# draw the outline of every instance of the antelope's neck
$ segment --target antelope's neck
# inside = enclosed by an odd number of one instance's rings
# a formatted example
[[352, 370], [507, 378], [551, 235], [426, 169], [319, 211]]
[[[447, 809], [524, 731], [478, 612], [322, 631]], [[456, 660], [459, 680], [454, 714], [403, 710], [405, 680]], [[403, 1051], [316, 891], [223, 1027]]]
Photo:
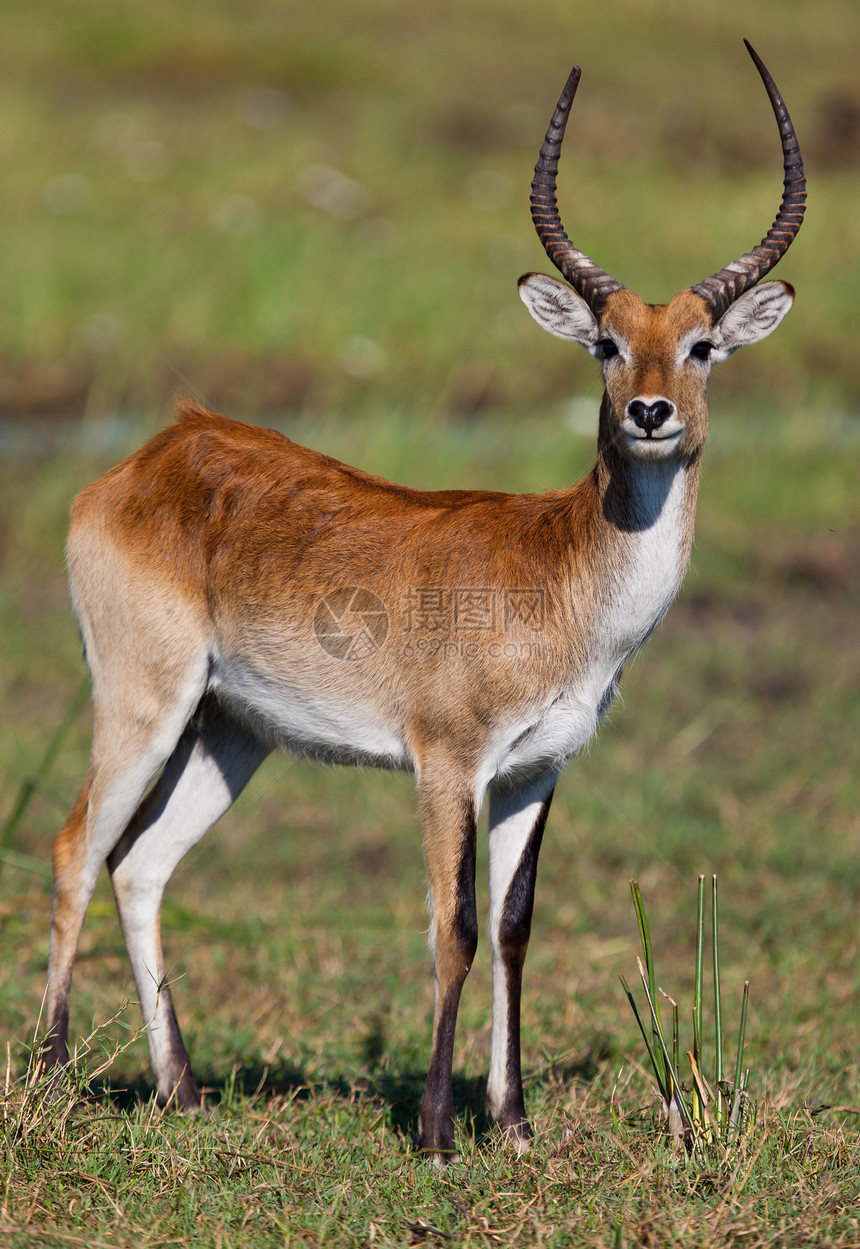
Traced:
[[680, 588], [688, 566], [693, 538], [700, 455], [655, 462], [632, 460], [614, 450], [600, 455], [596, 471], [596, 523], [607, 557], [601, 564], [606, 573], [597, 595], [602, 605], [596, 623], [603, 640], [617, 655], [620, 663], [638, 649], [664, 616]]

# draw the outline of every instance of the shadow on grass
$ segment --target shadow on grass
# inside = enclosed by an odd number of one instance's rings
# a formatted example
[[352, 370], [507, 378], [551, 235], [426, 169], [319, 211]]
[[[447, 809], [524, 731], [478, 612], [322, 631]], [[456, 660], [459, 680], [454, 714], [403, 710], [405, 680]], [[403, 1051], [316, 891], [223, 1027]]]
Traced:
[[[350, 1077], [343, 1073], [310, 1078], [296, 1065], [267, 1066], [260, 1063], [249, 1063], [234, 1067], [227, 1080], [215, 1072], [200, 1072], [206, 1105], [213, 1108], [230, 1103], [235, 1096], [264, 1104], [281, 1100], [305, 1101], [317, 1096], [336, 1096], [352, 1101], [369, 1101], [385, 1107], [389, 1126], [398, 1136], [410, 1142], [414, 1140], [426, 1078], [425, 1069], [380, 1070], [378, 1063], [383, 1053], [367, 1053], [363, 1057], [377, 1062], [367, 1062]], [[452, 1081], [456, 1117], [468, 1125], [479, 1145], [496, 1130], [486, 1113], [486, 1079], [484, 1075], [474, 1077], [455, 1073]], [[576, 1059], [552, 1063], [526, 1080], [531, 1088], [548, 1083], [589, 1082], [596, 1078], [603, 1061], [614, 1051], [604, 1038], [599, 1038]], [[142, 1077], [117, 1087], [108, 1080], [93, 1083], [92, 1092], [97, 1097], [106, 1097], [120, 1112], [129, 1112], [155, 1098], [155, 1087]]]
[[[369, 1073], [358, 1071], [352, 1079], [342, 1074], [310, 1079], [297, 1067], [268, 1068], [262, 1065], [248, 1064], [234, 1069], [226, 1083], [215, 1072], [199, 1072], [199, 1084], [205, 1092], [205, 1104], [212, 1108], [227, 1104], [236, 1096], [264, 1104], [280, 1100], [305, 1101], [315, 1096], [335, 1096], [350, 1100], [369, 1100], [386, 1108], [389, 1126], [397, 1134], [410, 1141], [414, 1139], [426, 1077], [425, 1070]], [[473, 1123], [476, 1139], [482, 1139], [492, 1130], [484, 1108], [486, 1081], [484, 1077], [469, 1077], [454, 1075], [453, 1086], [456, 1114]], [[156, 1094], [154, 1084], [142, 1077], [118, 1086], [109, 1079], [93, 1082], [91, 1089], [94, 1099], [107, 1098], [116, 1110], [126, 1113], [151, 1102]]]

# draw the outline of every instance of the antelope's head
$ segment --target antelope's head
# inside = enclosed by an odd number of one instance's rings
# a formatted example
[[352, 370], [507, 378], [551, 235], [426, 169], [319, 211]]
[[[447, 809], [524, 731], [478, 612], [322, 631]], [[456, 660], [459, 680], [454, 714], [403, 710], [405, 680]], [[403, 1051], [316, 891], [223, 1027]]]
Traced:
[[746, 44], [766, 87], [780, 131], [785, 173], [783, 198], [777, 217], [764, 239], [752, 251], [662, 305], [649, 305], [596, 265], [570, 242], [561, 223], [555, 197], [558, 162], [566, 123], [580, 77], [579, 66], [573, 69], [550, 122], [532, 183], [531, 210], [535, 227], [548, 255], [570, 285], [540, 274], [526, 274], [519, 282], [520, 295], [535, 320], [552, 335], [577, 342], [602, 362], [606, 395], [601, 410], [601, 442], [612, 442], [631, 458], [655, 460], [694, 454], [701, 448], [707, 433], [706, 387], [710, 369], [740, 347], [763, 339], [778, 325], [793, 303], [794, 289], [780, 280], [758, 284], [788, 249], [802, 223], [806, 197], [803, 164], [791, 120], [776, 85], [758, 55]]

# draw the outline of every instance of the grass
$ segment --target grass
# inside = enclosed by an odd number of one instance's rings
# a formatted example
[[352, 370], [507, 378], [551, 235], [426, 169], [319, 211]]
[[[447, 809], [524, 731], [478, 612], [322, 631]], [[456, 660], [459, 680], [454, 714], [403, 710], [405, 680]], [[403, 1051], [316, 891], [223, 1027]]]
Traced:
[[[680, 6], [434, 3], [415, 11], [369, 0], [347, 7], [248, 5], [122, 6], [93, 1], [64, 9], [9, 3], [1, 58], [4, 252], [0, 258], [0, 699], [0, 825], [32, 779], [34, 794], [0, 861], [0, 1055], [4, 1053], [0, 1233], [9, 1245], [532, 1244], [608, 1246], [851, 1245], [858, 1243], [857, 815], [859, 502], [855, 151], [832, 119], [859, 107], [853, 56], [856, 6], [832, 0], [786, 15], [785, 5]], [[590, 466], [598, 388], [594, 365], [532, 329], [512, 290], [520, 271], [543, 266], [523, 198], [546, 116], [573, 58], [584, 64], [580, 119], [561, 197], [570, 231], [621, 279], [659, 299], [749, 247], [775, 210], [774, 134], [740, 41], [746, 33], [773, 65], [810, 158], [811, 215], [783, 268], [800, 293], [795, 311], [773, 339], [717, 371], [693, 565], [679, 602], [624, 681], [624, 696], [591, 752], [567, 769], [547, 828], [524, 1001], [525, 1092], [538, 1137], [531, 1157], [514, 1161], [489, 1131], [481, 1109], [488, 1052], [489, 962], [484, 941], [463, 1000], [455, 1064], [463, 1166], [442, 1176], [423, 1166], [410, 1147], [427, 1059], [432, 998], [418, 823], [410, 778], [314, 768], [283, 757], [270, 760], [220, 827], [179, 870], [164, 905], [164, 930], [178, 1010], [212, 1113], [194, 1121], [156, 1113], [135, 1004], [128, 967], [106, 881], [101, 882], [83, 934], [73, 997], [72, 1036], [90, 1039], [73, 1097], [47, 1106], [26, 1083], [47, 958], [50, 842], [87, 769], [88, 712], [77, 714], [48, 770], [39, 767], [80, 686], [84, 667], [67, 603], [61, 543], [74, 492], [164, 421], [168, 393], [184, 387], [166, 359], [225, 412], [260, 415], [335, 456], [417, 486], [476, 485], [530, 491], [576, 479]], [[721, 974], [727, 1004], [752, 980], [746, 1051], [757, 1118], [732, 1159], [703, 1174], [661, 1143], [653, 1091], [618, 975], [636, 975], [627, 879], [640, 880], [666, 992], [690, 1000], [689, 922], [698, 874], [720, 876]]]
[[[719, 966], [719, 938], [717, 877], [713, 875], [711, 894], [711, 931], [713, 1026], [705, 1029], [704, 971], [705, 877], [698, 877], [694, 992], [689, 1014], [692, 1027], [691, 1049], [685, 1051], [692, 1073], [686, 1084], [681, 1074], [681, 1005], [662, 989], [657, 978], [645, 906], [637, 882], [631, 880], [631, 891], [645, 960], [636, 959], [646, 1005], [641, 1010], [623, 975], [620, 981], [641, 1032], [650, 1067], [657, 1081], [665, 1132], [675, 1146], [687, 1148], [695, 1161], [707, 1170], [723, 1161], [754, 1115], [747, 1092], [749, 1069], [744, 1069], [744, 1044], [749, 1001], [749, 980], [744, 983], [733, 1081], [723, 1060], [722, 999]], [[706, 1063], [705, 1031], [713, 1034], [714, 1052], [712, 1063]]]

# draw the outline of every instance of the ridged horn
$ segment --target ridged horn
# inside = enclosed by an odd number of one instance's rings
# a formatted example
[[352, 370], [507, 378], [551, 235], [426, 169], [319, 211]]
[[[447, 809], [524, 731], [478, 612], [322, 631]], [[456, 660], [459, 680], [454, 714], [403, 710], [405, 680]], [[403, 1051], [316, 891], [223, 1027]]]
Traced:
[[574, 66], [550, 121], [535, 170], [530, 199], [532, 220], [548, 257], [597, 315], [609, 294], [624, 287], [573, 245], [564, 230], [557, 207], [556, 192], [557, 171], [562, 142], [573, 99], [577, 89], [581, 73], [580, 66]]
[[784, 255], [801, 226], [806, 204], [806, 184], [802, 159], [793, 125], [781, 95], [768, 70], [748, 41], [743, 40], [765, 86], [780, 130], [785, 175], [783, 198], [775, 221], [760, 243], [731, 264], [690, 288], [712, 307], [715, 324], [732, 303], [764, 277]]

